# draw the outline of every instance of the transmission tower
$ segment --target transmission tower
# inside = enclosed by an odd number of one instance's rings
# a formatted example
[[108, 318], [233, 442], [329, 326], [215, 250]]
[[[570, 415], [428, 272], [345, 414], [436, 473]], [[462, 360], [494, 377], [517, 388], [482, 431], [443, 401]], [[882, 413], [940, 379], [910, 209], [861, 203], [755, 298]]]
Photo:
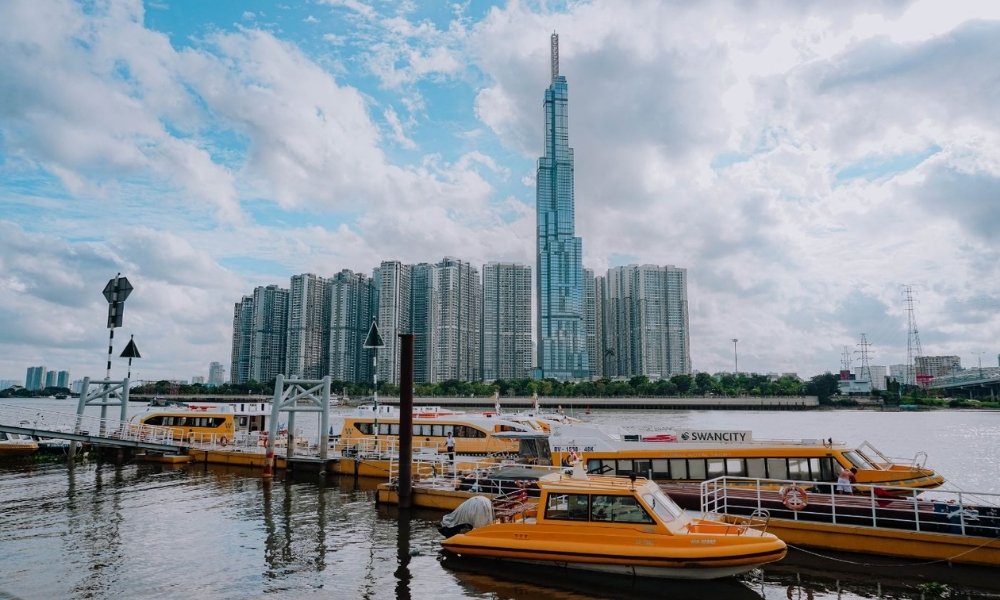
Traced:
[[906, 381], [907, 385], [916, 385], [918, 380], [916, 369], [916, 363], [922, 355], [922, 350], [914, 310], [914, 300], [911, 285], [903, 285], [903, 291], [907, 307], [908, 325], [907, 356], [907, 370]]
[[869, 349], [871, 345], [867, 340], [865, 333], [861, 333], [861, 341], [858, 345], [861, 349], [854, 352], [860, 354], [861, 366], [861, 370], [860, 372], [862, 379], [868, 381], [874, 389], [874, 382], [872, 376], [869, 358]]
[[850, 350], [848, 346], [844, 346], [841, 359], [841, 371], [852, 371], [852, 359]]

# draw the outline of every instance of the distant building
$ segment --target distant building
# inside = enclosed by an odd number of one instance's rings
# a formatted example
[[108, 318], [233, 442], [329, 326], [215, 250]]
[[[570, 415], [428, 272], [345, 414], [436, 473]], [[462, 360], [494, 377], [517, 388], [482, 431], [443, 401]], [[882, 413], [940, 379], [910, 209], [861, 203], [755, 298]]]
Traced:
[[279, 374], [284, 374], [286, 366], [286, 339], [288, 319], [288, 303], [289, 291], [274, 285], [256, 287], [253, 294], [253, 327], [251, 341], [250, 368], [250, 378], [260, 383], [269, 383]]
[[483, 319], [481, 352], [482, 356], [482, 379], [487, 382], [499, 379], [525, 379], [531, 377], [532, 361], [531, 269], [527, 265], [493, 262], [485, 265], [483, 271]]
[[319, 379], [326, 375], [328, 366], [328, 342], [330, 311], [329, 289], [325, 278], [310, 274], [292, 276], [289, 291], [286, 360], [286, 376], [293, 378]]
[[591, 373], [587, 351], [587, 334], [584, 321], [584, 287], [582, 261], [582, 239], [575, 235], [574, 154], [568, 140], [568, 86], [566, 78], [559, 73], [558, 37], [554, 32], [551, 37], [551, 81], [544, 93], [543, 107], [544, 119], [544, 146], [542, 156], [538, 159], [536, 177], [536, 227], [537, 361], [541, 376], [561, 380], [580, 380], [589, 378]]
[[950, 376], [955, 374], [962, 370], [961, 361], [958, 356], [918, 356], [915, 360], [916, 371], [918, 375], [929, 375], [933, 377], [939, 377]]
[[45, 380], [44, 387], [47, 388], [52, 387], [56, 387], [58, 382], [58, 372], [54, 371], [48, 371], [45, 376]]
[[364, 274], [344, 269], [328, 280], [330, 307], [328, 342], [328, 366], [327, 371], [333, 380], [359, 383], [372, 381], [370, 351], [364, 350], [363, 345], [377, 307], [375, 302], [376, 295], [372, 280]]
[[[373, 272], [373, 281], [377, 296], [378, 315], [377, 322], [385, 347], [378, 351], [378, 381], [398, 384], [399, 362], [399, 354], [398, 333], [412, 333], [410, 320], [411, 282], [411, 267], [398, 261], [383, 261]], [[370, 362], [372, 350], [364, 352]]]
[[212, 386], [217, 386], [222, 385], [225, 381], [225, 367], [221, 362], [210, 362], [209, 371], [208, 384]]
[[70, 384], [70, 372], [67, 370], [62, 370], [57, 373], [56, 383], [57, 387], [64, 388], [68, 388]]
[[0, 379], [0, 391], [8, 389], [15, 386], [21, 386], [21, 382], [18, 380], [4, 379]]
[[686, 269], [671, 266], [631, 265], [609, 269], [607, 276], [604, 323], [607, 360], [605, 376], [627, 377], [644, 375], [652, 379], [664, 379], [679, 374], [691, 374], [691, 368], [686, 277]]
[[45, 386], [47, 370], [45, 366], [36, 366], [27, 368], [25, 380], [25, 388], [31, 391], [42, 390]]
[[889, 378], [898, 383], [906, 383], [909, 370], [905, 364], [897, 364], [895, 365], [889, 365]]
[[583, 317], [586, 336], [586, 345], [590, 371], [589, 375], [592, 380], [603, 376], [603, 362], [602, 357], [603, 353], [601, 343], [602, 332], [601, 321], [599, 317], [602, 304], [597, 294], [596, 281], [593, 270], [584, 268], [583, 273]]
[[191, 380], [191, 384], [205, 384], [206, 380], [205, 376], [192, 376]]
[[478, 270], [466, 262], [451, 258], [445, 258], [437, 264], [422, 263], [410, 267], [410, 293], [409, 322], [414, 338], [414, 378], [416, 382], [436, 383], [449, 380], [473, 381], [481, 379], [482, 286]]
[[234, 384], [244, 384], [250, 380], [250, 368], [252, 348], [253, 318], [253, 295], [243, 296], [242, 301], [235, 303], [234, 310], [231, 358], [230, 381]]

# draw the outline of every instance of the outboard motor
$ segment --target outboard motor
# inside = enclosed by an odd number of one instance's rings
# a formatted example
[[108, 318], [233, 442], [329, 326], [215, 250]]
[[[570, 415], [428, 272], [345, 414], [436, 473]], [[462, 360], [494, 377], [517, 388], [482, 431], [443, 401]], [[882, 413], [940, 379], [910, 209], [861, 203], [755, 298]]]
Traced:
[[494, 515], [492, 501], [484, 496], [475, 496], [465, 501], [453, 511], [444, 516], [438, 529], [441, 534], [448, 538], [460, 533], [464, 533], [478, 527], [493, 523]]

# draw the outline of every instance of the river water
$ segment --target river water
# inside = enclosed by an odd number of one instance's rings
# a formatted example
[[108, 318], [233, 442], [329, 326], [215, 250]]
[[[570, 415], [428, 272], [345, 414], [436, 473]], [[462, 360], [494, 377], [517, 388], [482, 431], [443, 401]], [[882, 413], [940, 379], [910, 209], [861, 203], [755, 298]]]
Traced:
[[[935, 570], [897, 567], [898, 560], [873, 557], [816, 556], [793, 552], [787, 560], [740, 577], [716, 582], [650, 582], [604, 576], [594, 577], [525, 568], [501, 569], [442, 560], [436, 524], [442, 513], [418, 510], [401, 520], [395, 507], [375, 506], [373, 488], [378, 482], [348, 478], [262, 479], [258, 471], [200, 465], [116, 464], [87, 459], [70, 468], [64, 462], [0, 465], [0, 599], [201, 598], [467, 599], [726, 598], [1000, 598], [996, 574], [987, 570], [940, 566]], [[747, 411], [597, 411], [580, 417], [596, 422], [641, 427], [751, 430], [756, 438], [833, 438], [853, 443], [868, 440], [889, 456], [909, 460], [920, 451], [928, 454], [928, 464], [963, 489], [1000, 493], [1000, 412], [971, 411], [905, 412], [839, 411], [783, 412]], [[33, 406], [73, 411], [73, 401], [35, 400]]]

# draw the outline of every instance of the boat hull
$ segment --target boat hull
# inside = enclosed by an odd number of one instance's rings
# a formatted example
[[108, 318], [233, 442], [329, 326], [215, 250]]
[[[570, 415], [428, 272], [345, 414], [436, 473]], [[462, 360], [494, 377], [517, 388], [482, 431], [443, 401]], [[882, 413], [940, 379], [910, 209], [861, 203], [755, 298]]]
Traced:
[[[491, 560], [536, 566], [548, 569], [559, 568], [608, 574], [652, 578], [699, 580], [717, 579], [736, 576], [763, 565], [770, 561], [747, 565], [731, 566], [662, 567], [624, 564], [572, 562], [568, 560], [550, 559], [534, 559], [477, 555], [472, 554], [468, 556], [483, 560]], [[459, 558], [464, 558], [463, 554], [455, 556]]]

